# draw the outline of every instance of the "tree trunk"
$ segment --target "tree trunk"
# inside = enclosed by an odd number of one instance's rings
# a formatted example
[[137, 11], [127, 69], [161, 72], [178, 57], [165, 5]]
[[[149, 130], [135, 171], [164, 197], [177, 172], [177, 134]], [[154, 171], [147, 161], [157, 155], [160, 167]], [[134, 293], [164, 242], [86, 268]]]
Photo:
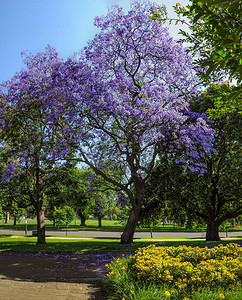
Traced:
[[135, 200], [134, 198], [130, 198], [132, 205], [133, 206], [129, 217], [125, 228], [121, 236], [121, 244], [132, 244], [135, 231], [140, 213], [142, 204], [144, 200], [145, 183], [141, 177], [139, 176], [134, 172], [133, 177], [135, 185]]
[[121, 244], [132, 244], [133, 242], [133, 238], [137, 224], [140, 211], [140, 209], [135, 209], [137, 210], [132, 209], [131, 213], [128, 220], [125, 228], [121, 236]]
[[98, 227], [101, 228], [102, 228], [102, 218], [100, 217], [98, 217]]
[[79, 212], [78, 215], [80, 216], [81, 222], [80, 226], [81, 226], [85, 227], [86, 226], [85, 221], [86, 223], [86, 219], [85, 216], [81, 213], [83, 212]]
[[153, 238], [153, 233], [151, 225], [150, 228], [149, 226], [151, 238]]
[[10, 217], [10, 213], [8, 212], [6, 212], [5, 220], [5, 224], [9, 224]]
[[219, 232], [219, 224], [216, 222], [212, 220], [209, 220], [207, 223], [206, 237], [206, 241], [220, 241]]
[[38, 235], [37, 244], [44, 244], [46, 243], [45, 236], [45, 228], [44, 213], [45, 209], [43, 205], [43, 201], [44, 200], [40, 199], [37, 204], [36, 210], [37, 216], [37, 229]]
[[16, 226], [17, 222], [17, 219], [14, 215], [14, 221], [13, 226]]

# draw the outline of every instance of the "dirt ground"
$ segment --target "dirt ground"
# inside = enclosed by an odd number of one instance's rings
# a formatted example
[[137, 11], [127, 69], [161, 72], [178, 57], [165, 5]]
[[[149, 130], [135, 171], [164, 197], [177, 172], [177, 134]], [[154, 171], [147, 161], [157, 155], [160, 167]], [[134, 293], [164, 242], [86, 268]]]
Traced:
[[0, 300], [6, 299], [11, 300], [83, 300], [90, 299], [105, 300], [101, 287], [102, 280], [105, 274], [105, 264], [110, 262], [112, 258], [120, 256], [120, 254], [114, 254], [110, 253], [106, 254], [45, 254], [7, 253], [0, 253]]

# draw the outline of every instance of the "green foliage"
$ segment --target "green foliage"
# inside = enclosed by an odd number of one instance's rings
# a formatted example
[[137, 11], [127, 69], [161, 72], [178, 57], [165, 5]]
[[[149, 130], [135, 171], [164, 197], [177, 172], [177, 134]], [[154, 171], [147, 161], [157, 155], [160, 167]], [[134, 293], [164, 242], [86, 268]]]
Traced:
[[213, 84], [208, 88], [207, 92], [204, 92], [203, 96], [205, 96], [209, 94], [209, 97], [212, 98], [211, 107], [208, 107], [206, 112], [210, 115], [210, 118], [214, 119], [219, 118], [227, 114], [230, 114], [234, 112], [241, 114], [241, 110], [239, 108], [241, 101], [242, 101], [241, 94], [236, 97], [234, 97], [235, 93], [235, 91], [238, 91], [238, 87], [235, 87], [231, 85], [227, 82], [223, 84], [217, 85]]
[[174, 9], [178, 16], [178, 19], [169, 19], [166, 11], [162, 6], [158, 12], [153, 12], [153, 19], [157, 19], [161, 22], [174, 21], [180, 23], [187, 23], [189, 30], [179, 30], [183, 37], [180, 41], [189, 43], [188, 50], [195, 59], [195, 64], [202, 68], [201, 76], [208, 84], [213, 77], [217, 78], [227, 74], [230, 79], [235, 79], [238, 85], [233, 88], [230, 94], [215, 106], [219, 115], [236, 110], [241, 111], [241, 102], [242, 86], [241, 87], [242, 76], [242, 0], [190, 0], [190, 4], [183, 8], [178, 2]]
[[87, 187], [87, 181], [86, 179], [87, 173], [85, 169], [80, 169], [76, 167], [72, 164], [68, 164], [58, 169], [56, 173], [56, 180], [50, 188], [46, 190], [45, 194], [47, 199], [47, 215], [48, 219], [55, 221], [54, 215], [55, 207], [63, 206], [64, 205], [73, 207], [78, 215], [83, 214], [87, 218], [89, 214], [88, 208], [91, 204], [91, 200], [88, 194]]
[[222, 69], [228, 71], [231, 79], [233, 78], [241, 82], [242, 78], [242, 48], [241, 44], [242, 36], [242, 24], [241, 20], [242, 14], [242, 0], [211, 0], [207, 1], [203, 0], [191, 0], [191, 4], [186, 7], [176, 6], [175, 9], [179, 16], [188, 18], [190, 25], [189, 30], [190, 28], [191, 33], [186, 33], [182, 32], [185, 36], [185, 41], [192, 43], [190, 49], [192, 54], [196, 54], [197, 50], [201, 54], [197, 61], [201, 67], [207, 67], [206, 76], [210, 76], [212, 72], [218, 72]]
[[66, 226], [70, 223], [71, 223], [73, 219], [74, 219], [76, 215], [74, 209], [72, 207], [64, 206], [65, 207], [57, 208], [55, 206], [54, 211], [54, 213], [53, 214], [57, 224], [65, 224]]

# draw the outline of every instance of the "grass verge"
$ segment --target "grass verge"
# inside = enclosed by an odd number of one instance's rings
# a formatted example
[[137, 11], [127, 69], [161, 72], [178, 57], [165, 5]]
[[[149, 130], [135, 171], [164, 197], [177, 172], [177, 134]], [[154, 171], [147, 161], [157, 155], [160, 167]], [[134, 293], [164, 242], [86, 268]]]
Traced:
[[21, 252], [38, 253], [42, 252], [47, 253], [76, 253], [99, 252], [117, 252], [132, 253], [141, 247], [145, 247], [151, 244], [158, 246], [177, 246], [181, 245], [194, 246], [198, 246], [202, 247], [207, 246], [211, 247], [218, 244], [222, 243], [226, 244], [227, 243], [242, 243], [242, 239], [225, 239], [219, 242], [207, 242], [203, 240], [189, 240], [185, 241], [173, 240], [158, 240], [152, 241], [152, 239], [140, 239], [134, 240], [134, 243], [130, 245], [121, 245], [119, 239], [109, 239], [91, 238], [89, 241], [86, 237], [82, 239], [80, 238], [70, 238], [72, 237], [64, 238], [65, 237], [58, 238], [56, 237], [46, 238], [47, 243], [44, 245], [36, 245], [37, 238], [33, 237], [9, 237], [5, 236], [0, 238], [0, 252]]

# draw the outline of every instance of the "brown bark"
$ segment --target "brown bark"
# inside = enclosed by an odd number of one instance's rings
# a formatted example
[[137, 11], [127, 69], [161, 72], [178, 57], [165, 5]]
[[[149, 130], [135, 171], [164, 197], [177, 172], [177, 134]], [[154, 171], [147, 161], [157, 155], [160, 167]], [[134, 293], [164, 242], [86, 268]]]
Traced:
[[102, 228], [102, 218], [100, 217], [98, 217], [98, 227], [101, 228]]
[[16, 226], [17, 222], [17, 219], [14, 215], [14, 221], [13, 226]]
[[137, 210], [132, 209], [132, 210], [129, 217], [128, 221], [124, 230], [121, 236], [121, 244], [132, 244], [133, 242], [133, 238], [137, 224], [140, 211], [140, 209], [135, 209]]
[[86, 223], [86, 218], [85, 217], [82, 213], [82, 212], [79, 211], [78, 214], [81, 220], [81, 222], [80, 226], [81, 226], [85, 227], [86, 225], [85, 221]]
[[206, 241], [220, 241], [219, 232], [219, 224], [213, 220], [211, 220], [207, 222], [206, 239]]
[[141, 209], [142, 204], [144, 200], [145, 183], [143, 179], [140, 177], [134, 172], [133, 176], [134, 180], [135, 188], [135, 199], [132, 194], [132, 196], [130, 199], [130, 201], [132, 205], [132, 209], [125, 228], [121, 236], [121, 244], [132, 244], [134, 235]]
[[5, 224], [9, 224], [10, 217], [10, 213], [8, 212], [6, 212], [5, 220]]
[[40, 199], [39, 200], [36, 207], [37, 221], [37, 231], [38, 233], [37, 244], [44, 244], [46, 243], [45, 236], [45, 226], [44, 213], [45, 209], [43, 205], [43, 201], [44, 200]]
[[152, 239], [153, 237], [153, 232], [152, 227], [148, 228], [150, 229], [150, 233]]

